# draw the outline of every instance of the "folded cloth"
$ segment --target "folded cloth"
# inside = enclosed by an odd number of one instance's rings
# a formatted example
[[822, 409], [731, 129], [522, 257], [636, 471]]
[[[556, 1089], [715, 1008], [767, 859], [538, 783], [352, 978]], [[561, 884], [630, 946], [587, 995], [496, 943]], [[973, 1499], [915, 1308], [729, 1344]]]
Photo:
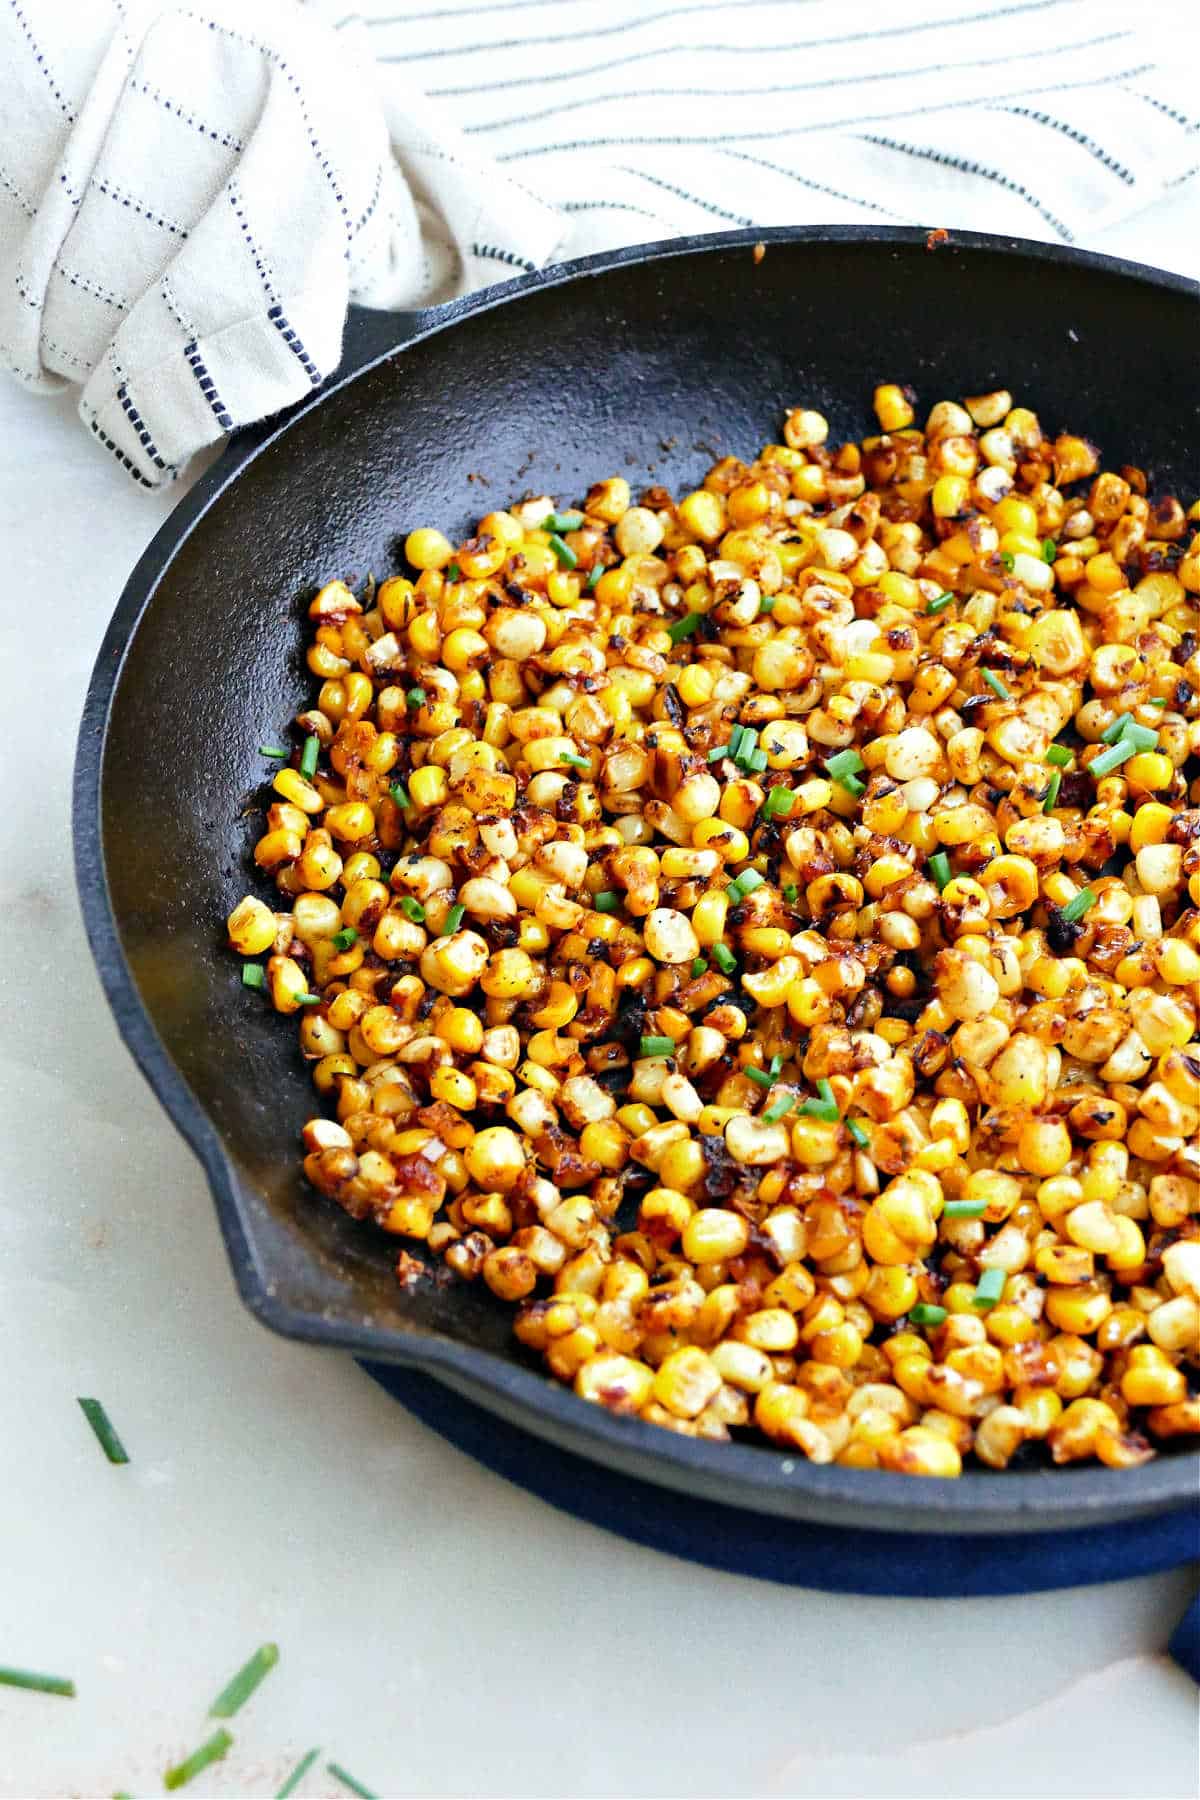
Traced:
[[446, 0], [383, 0], [347, 17], [342, 2], [111, 0], [112, 12], [66, 0], [6, 0], [0, 23], [0, 347], [11, 372], [36, 389], [81, 385], [80, 416], [134, 478], [156, 487], [231, 429], [292, 404], [338, 366], [347, 303], [410, 309], [588, 249], [725, 225], [850, 220], [964, 226], [1077, 242], [1197, 173], [1200, 133], [1186, 85], [1186, 39], [1172, 41], [1173, 75], [1160, 39], [1189, 25], [1191, 0], [1145, 0], [1133, 21], [1123, 0], [906, 0], [901, 23], [890, 0], [870, 0], [849, 15], [839, 0], [489, 0], [473, 7]]

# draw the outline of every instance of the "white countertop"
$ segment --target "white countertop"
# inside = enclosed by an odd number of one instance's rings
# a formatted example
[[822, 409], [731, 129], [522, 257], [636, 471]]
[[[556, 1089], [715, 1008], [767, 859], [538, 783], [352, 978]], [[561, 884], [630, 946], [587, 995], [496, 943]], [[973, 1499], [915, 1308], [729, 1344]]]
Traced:
[[[187, 1793], [269, 1796], [310, 1745], [325, 1748], [301, 1795], [341, 1792], [322, 1767], [333, 1756], [379, 1795], [1141, 1796], [1185, 1800], [1196, 1793], [1196, 1689], [1160, 1652], [1196, 1583], [1194, 1571], [1023, 1599], [924, 1602], [840, 1597], [705, 1572], [570, 1520], [474, 1465], [390, 1402], [350, 1360], [268, 1336], [237, 1302], [202, 1173], [139, 1077], [103, 1002], [79, 921], [70, 857], [70, 778], [77, 719], [95, 651], [128, 570], [175, 500], [136, 491], [76, 422], [70, 400], [40, 401], [0, 381], [0, 536], [6, 591], [0, 605], [0, 913], [5, 925], [0, 953], [0, 1444], [0, 1662], [75, 1677], [75, 1701], [0, 1689], [0, 1796], [159, 1794], [162, 1770], [209, 1735], [208, 1702], [259, 1642], [277, 1640], [282, 1662], [234, 1724], [235, 1749]], [[1195, 273], [1200, 257], [1195, 183], [1095, 246]], [[104, 1462], [74, 1402], [80, 1393], [104, 1400], [134, 1459], [122, 1469]]]

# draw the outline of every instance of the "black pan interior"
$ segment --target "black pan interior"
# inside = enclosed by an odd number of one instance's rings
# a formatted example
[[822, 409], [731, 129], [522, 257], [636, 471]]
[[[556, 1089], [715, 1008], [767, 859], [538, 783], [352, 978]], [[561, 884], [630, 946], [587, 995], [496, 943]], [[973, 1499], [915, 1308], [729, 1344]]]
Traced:
[[[827, 414], [838, 439], [871, 429], [870, 390], [883, 379], [912, 383], [922, 403], [1006, 385], [1053, 431], [1066, 425], [1096, 438], [1111, 460], [1147, 466], [1155, 489], [1194, 497], [1200, 483], [1200, 366], [1196, 298], [1183, 283], [1152, 286], [1097, 262], [987, 240], [928, 249], [922, 235], [843, 233], [834, 240], [772, 234], [760, 261], [747, 240], [674, 247], [647, 260], [621, 258], [568, 284], [538, 283], [506, 304], [477, 308], [324, 396], [235, 475], [209, 477], [193, 529], [170, 524], [131, 585], [96, 679], [102, 703], [123, 638], [150, 592], [116, 682], [103, 745], [103, 705], [84, 726], [80, 798], [87, 804], [90, 766], [101, 776], [98, 846], [129, 981], [106, 941], [101, 880], [81, 839], [84, 903], [111, 994], [131, 1038], [140, 1001], [169, 1057], [222, 1141], [237, 1178], [222, 1215], [245, 1292], [289, 1328], [410, 1355], [418, 1338], [513, 1357], [508, 1314], [478, 1289], [434, 1283], [402, 1293], [390, 1273], [398, 1244], [362, 1228], [306, 1189], [298, 1173], [297, 1132], [315, 1102], [293, 1031], [240, 986], [237, 960], [223, 948], [223, 918], [245, 890], [268, 892], [249, 863], [266, 768], [255, 747], [276, 740], [313, 687], [301, 659], [304, 603], [322, 580], [395, 571], [404, 533], [427, 522], [461, 533], [488, 509], [529, 491], [571, 503], [598, 477], [619, 472], [638, 484], [692, 485], [719, 453], [749, 454], [778, 433], [784, 407], [805, 402]], [[177, 1085], [168, 1100], [185, 1129], [195, 1118]]]

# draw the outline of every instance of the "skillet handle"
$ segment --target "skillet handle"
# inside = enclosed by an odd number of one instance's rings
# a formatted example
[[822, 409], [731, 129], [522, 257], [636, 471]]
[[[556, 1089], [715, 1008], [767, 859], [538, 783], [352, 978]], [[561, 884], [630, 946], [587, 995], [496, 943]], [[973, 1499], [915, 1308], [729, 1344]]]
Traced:
[[351, 305], [348, 309], [343, 337], [342, 360], [334, 378], [340, 378], [357, 371], [388, 352], [401, 350], [435, 323], [445, 309], [438, 307], [406, 312], [394, 312]]

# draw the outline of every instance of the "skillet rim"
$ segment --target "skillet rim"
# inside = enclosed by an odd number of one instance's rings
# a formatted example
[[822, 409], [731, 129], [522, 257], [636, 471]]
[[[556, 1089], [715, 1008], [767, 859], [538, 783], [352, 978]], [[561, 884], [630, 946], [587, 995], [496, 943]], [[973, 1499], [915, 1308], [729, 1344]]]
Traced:
[[764, 1448], [687, 1439], [636, 1419], [617, 1418], [536, 1371], [472, 1345], [303, 1312], [274, 1298], [268, 1271], [243, 1220], [238, 1177], [217, 1130], [170, 1057], [143, 1004], [122, 948], [105, 869], [102, 799], [108, 726], [128, 652], [140, 622], [183, 543], [250, 463], [301, 417], [373, 367], [464, 320], [546, 288], [555, 288], [625, 267], [767, 244], [874, 245], [882, 252], [918, 249], [944, 256], [974, 251], [1099, 273], [1200, 300], [1200, 284], [1189, 277], [1097, 252], [1005, 236], [953, 231], [946, 243], [931, 251], [926, 228], [847, 225], [755, 228], [661, 240], [565, 262], [423, 311], [396, 314], [350, 309], [342, 363], [322, 387], [287, 411], [235, 435], [221, 456], [176, 506], [137, 561], [108, 624], [90, 679], [81, 719], [73, 780], [73, 827], [76, 882], [89, 947], [118, 1029], [156, 1097], [204, 1167], [240, 1297], [259, 1322], [285, 1337], [350, 1350], [360, 1356], [417, 1367], [529, 1432], [677, 1491], [701, 1493], [746, 1510], [903, 1530], [1068, 1530], [1084, 1524], [1161, 1513], [1196, 1496], [1198, 1457], [1184, 1451], [1132, 1470], [1082, 1469], [977, 1473], [955, 1480], [914, 1482], [903, 1475], [814, 1464]]

